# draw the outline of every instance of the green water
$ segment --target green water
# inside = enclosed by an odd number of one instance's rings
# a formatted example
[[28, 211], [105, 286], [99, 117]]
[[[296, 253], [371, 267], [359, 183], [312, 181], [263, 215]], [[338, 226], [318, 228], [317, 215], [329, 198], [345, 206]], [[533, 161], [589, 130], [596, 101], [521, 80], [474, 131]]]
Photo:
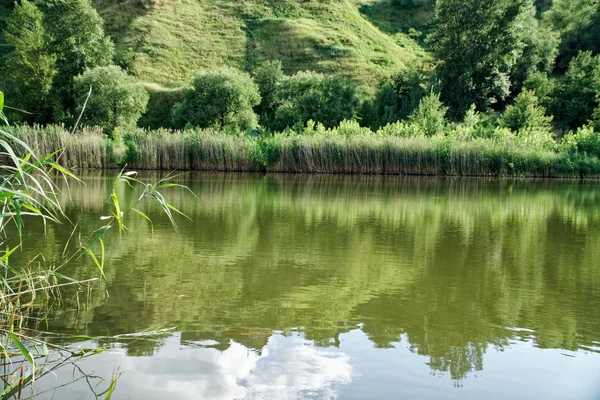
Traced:
[[[197, 200], [179, 188], [165, 191], [166, 198], [193, 220], [178, 219], [179, 235], [155, 206], [146, 208], [154, 221], [154, 234], [146, 220], [132, 216], [126, 221], [129, 233], [107, 235], [106, 281], [94, 285], [89, 295], [80, 292], [80, 308], [75, 307], [67, 289], [63, 306], [54, 309], [48, 319], [48, 331], [107, 337], [169, 326], [175, 330], [154, 339], [99, 341], [110, 349], [81, 363], [84, 369], [109, 378], [117, 366], [123, 372], [113, 399], [312, 398], [375, 399], [600, 399], [600, 183], [376, 177], [192, 174], [180, 179], [198, 196]], [[112, 185], [112, 173], [85, 176], [86, 186], [72, 186], [68, 216], [86, 232], [95, 228]], [[34, 234], [26, 238], [26, 254], [59, 254], [73, 227], [50, 225], [46, 237]], [[79, 382], [59, 389], [55, 398], [92, 398], [86, 383]], [[93, 265], [86, 262], [64, 273], [82, 279], [99, 274]], [[66, 383], [73, 373], [68, 369], [40, 383], [42, 389]], [[122, 188], [119, 193], [126, 203], [138, 195]]]

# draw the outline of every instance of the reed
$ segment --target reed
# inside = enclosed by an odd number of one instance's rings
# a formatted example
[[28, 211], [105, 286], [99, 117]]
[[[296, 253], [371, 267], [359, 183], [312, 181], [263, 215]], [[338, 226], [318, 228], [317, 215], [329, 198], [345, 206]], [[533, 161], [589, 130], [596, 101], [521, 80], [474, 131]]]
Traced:
[[399, 125], [374, 132], [350, 122], [333, 129], [310, 126], [299, 133], [289, 131], [263, 136], [232, 134], [211, 129], [178, 131], [138, 129], [124, 133], [121, 143], [104, 138], [99, 129], [85, 128], [72, 134], [61, 126], [12, 128], [15, 134], [44, 155], [65, 148], [60, 160], [63, 165], [81, 168], [112, 168], [122, 164], [137, 169], [174, 170], [251, 171], [297, 173], [364, 174], [472, 176], [575, 177], [600, 177], [600, 161], [596, 156], [569, 150], [556, 144], [541, 144], [511, 136], [489, 138], [462, 136], [451, 130], [432, 137], [415, 134], [411, 126]]
[[66, 129], [64, 125], [50, 125], [42, 127], [38, 125], [30, 126], [25, 126], [10, 127], [4, 128], [10, 133], [23, 141], [37, 154], [51, 154], [62, 149], [61, 153], [55, 158], [63, 167], [78, 168], [117, 168], [113, 152], [113, 142], [103, 135], [101, 128], [85, 127], [72, 132]]
[[149, 131], [140, 130], [128, 133], [124, 137], [124, 142], [127, 148], [126, 156], [124, 161], [130, 166], [137, 169], [194, 170], [239, 171], [253, 171], [260, 170], [261, 166], [257, 161], [258, 142], [248, 137], [228, 135], [210, 130], [175, 131], [163, 130]]

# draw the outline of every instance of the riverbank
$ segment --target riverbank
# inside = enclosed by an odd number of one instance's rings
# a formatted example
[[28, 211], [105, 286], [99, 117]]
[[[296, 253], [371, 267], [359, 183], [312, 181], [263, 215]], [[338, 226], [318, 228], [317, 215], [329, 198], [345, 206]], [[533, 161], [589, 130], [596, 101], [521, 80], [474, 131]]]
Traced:
[[579, 178], [584, 177], [600, 177], [600, 159], [564, 145], [542, 145], [516, 137], [486, 138], [452, 134], [428, 137], [421, 135], [406, 135], [401, 124], [374, 133], [353, 123], [348, 123], [332, 130], [310, 127], [297, 134], [291, 131], [267, 136], [236, 135], [210, 130], [169, 131], [165, 130], [146, 131], [141, 129], [125, 133], [117, 141], [105, 137], [99, 129], [84, 128], [72, 133], [60, 126], [36, 127], [13, 127], [12, 131], [40, 154], [50, 154], [59, 149], [65, 149], [58, 159], [62, 165], [74, 168], [118, 168], [125, 165], [133, 169], [306, 173], [466, 176], [549, 177]]

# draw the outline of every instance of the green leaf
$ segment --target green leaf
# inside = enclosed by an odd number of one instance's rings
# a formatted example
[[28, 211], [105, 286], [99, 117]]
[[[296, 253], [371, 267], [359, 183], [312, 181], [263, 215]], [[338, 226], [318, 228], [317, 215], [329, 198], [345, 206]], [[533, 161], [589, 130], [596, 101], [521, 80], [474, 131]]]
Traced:
[[5, 262], [7, 262], [11, 254], [15, 252], [19, 247], [20, 246], [17, 246], [9, 250], [6, 250], [4, 254], [0, 257], [0, 261]]
[[98, 268], [101, 274], [101, 277], [105, 279], [106, 278], [104, 274], [103, 267], [103, 266], [99, 261], [96, 256], [91, 249], [87, 249], [87, 251], [90, 256]]
[[35, 364], [34, 360], [29, 351], [18, 338], [12, 331], [9, 334], [12, 341], [26, 360], [35, 368]]
[[70, 177], [80, 182], [83, 182], [73, 174], [67, 170], [65, 168], [54, 162], [49, 162], [48, 165], [65, 175]]
[[191, 221], [191, 219], [186, 215], [182, 212], [170, 204], [167, 203], [168, 208], [172, 210], [186, 218]]
[[3, 92], [0, 91], [0, 113], [2, 112], [4, 104], [4, 96]]
[[87, 250], [98, 240], [106, 233], [106, 231], [110, 229], [111, 227], [111, 225], [107, 225], [103, 227], [98, 231], [98, 232], [92, 239], [89, 243], [85, 248]]
[[111, 200], [114, 206], [115, 210], [115, 211], [114, 215], [117, 220], [117, 221], [119, 228], [119, 232], [122, 232], [124, 229], [122, 218], [122, 215], [117, 195], [116, 194], [115, 190], [114, 189], [111, 195]]
[[21, 204], [20, 200], [16, 199], [13, 199], [13, 206], [15, 210], [15, 219], [17, 228], [19, 235], [19, 240], [22, 240], [22, 227], [21, 208]]
[[151, 226], [152, 235], [153, 233], [154, 235], [153, 225], [152, 221], [146, 214], [139, 210], [134, 208], [131, 210], [135, 212], [150, 222]]

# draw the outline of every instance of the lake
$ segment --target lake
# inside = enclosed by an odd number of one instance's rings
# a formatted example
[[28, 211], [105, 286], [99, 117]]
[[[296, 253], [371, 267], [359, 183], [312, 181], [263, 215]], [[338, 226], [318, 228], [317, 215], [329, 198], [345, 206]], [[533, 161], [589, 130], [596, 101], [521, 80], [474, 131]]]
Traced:
[[[106, 279], [76, 292], [66, 287], [62, 301], [48, 314], [43, 330], [98, 339], [60, 339], [75, 346], [105, 346], [108, 350], [79, 362], [83, 371], [109, 379], [116, 370], [121, 373], [113, 399], [294, 399], [298, 398], [385, 399], [600, 399], [600, 182], [401, 177], [193, 173], [177, 179], [198, 195], [194, 197], [180, 188], [164, 189], [165, 197], [192, 220], [177, 218], [178, 234], [156, 205], [144, 206], [154, 225], [134, 214], [124, 220], [129, 231], [121, 236], [115, 231], [106, 235]], [[70, 193], [63, 193], [69, 218], [86, 234], [98, 227], [116, 172], [82, 174], [87, 185], [70, 184]], [[68, 224], [49, 224], [45, 237], [38, 222], [29, 223], [22, 260], [39, 253], [60, 255], [74, 227]], [[84, 379], [50, 391], [73, 380], [73, 368], [64, 368], [37, 383], [42, 398], [94, 399]], [[82, 280], [100, 275], [91, 260], [83, 260], [62, 273]], [[139, 194], [122, 186], [117, 190], [124, 203], [132, 203]], [[153, 335], [107, 337], [162, 330]], [[144, 178], [154, 180], [161, 174], [145, 173]]]

